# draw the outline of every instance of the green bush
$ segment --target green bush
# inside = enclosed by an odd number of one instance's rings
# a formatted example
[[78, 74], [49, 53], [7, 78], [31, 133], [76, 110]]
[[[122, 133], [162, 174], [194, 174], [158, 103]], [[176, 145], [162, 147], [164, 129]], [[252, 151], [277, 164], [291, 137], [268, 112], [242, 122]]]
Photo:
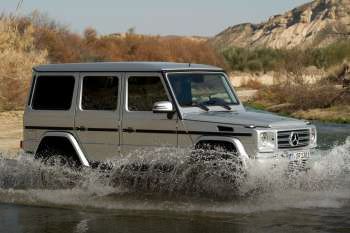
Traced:
[[272, 49], [268, 48], [258, 48], [254, 49], [238, 48], [232, 47], [223, 51], [223, 55], [230, 68], [233, 70], [246, 71], [266, 71], [273, 70], [278, 68], [279, 62], [281, 62], [283, 57], [283, 53], [279, 50]]
[[297, 49], [288, 49], [256, 48], [241, 48], [231, 47], [224, 50], [222, 54], [226, 62], [232, 70], [253, 72], [260, 71], [266, 72], [269, 71], [279, 71], [283, 70], [290, 71], [294, 71], [307, 66], [315, 66], [319, 68], [327, 69], [333, 66], [340, 65], [345, 61], [350, 59], [350, 39], [345, 40], [340, 40], [322, 48], [310, 48], [305, 50]]
[[319, 68], [328, 68], [332, 66], [337, 65], [341, 63], [345, 60], [350, 58], [350, 40], [342, 40], [344, 41], [339, 41], [328, 46], [323, 48], [314, 49], [311, 53], [312, 60], [311, 63]]

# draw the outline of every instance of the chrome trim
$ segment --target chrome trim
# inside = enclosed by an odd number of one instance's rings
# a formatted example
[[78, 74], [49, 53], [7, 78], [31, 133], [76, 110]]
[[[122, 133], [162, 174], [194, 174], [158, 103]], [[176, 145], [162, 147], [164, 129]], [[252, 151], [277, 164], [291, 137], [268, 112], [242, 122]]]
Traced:
[[[310, 145], [310, 130], [308, 129], [302, 129], [298, 130], [279, 130], [277, 133], [277, 139], [278, 149], [289, 149], [305, 147]], [[295, 137], [297, 137], [297, 143], [294, 143]]]
[[194, 145], [195, 145], [202, 141], [216, 141], [227, 142], [231, 143], [235, 145], [238, 153], [238, 155], [241, 159], [243, 163], [243, 166], [246, 168], [250, 159], [248, 154], [245, 149], [245, 148], [239, 139], [230, 137], [226, 137], [216, 136], [213, 137], [209, 136], [202, 136], [195, 141]]

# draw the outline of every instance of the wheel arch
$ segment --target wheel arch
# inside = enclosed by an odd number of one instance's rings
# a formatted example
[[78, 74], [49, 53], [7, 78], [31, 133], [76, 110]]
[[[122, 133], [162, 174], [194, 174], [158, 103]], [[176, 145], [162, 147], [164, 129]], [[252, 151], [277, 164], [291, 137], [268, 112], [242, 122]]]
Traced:
[[250, 159], [242, 143], [239, 139], [230, 137], [212, 136], [201, 136], [203, 137], [199, 137], [195, 142], [195, 146], [201, 143], [210, 141], [215, 142], [220, 142], [229, 143], [233, 145], [236, 149], [238, 153], [238, 155], [242, 160], [245, 164], [246, 164], [249, 159]]
[[38, 154], [37, 153], [40, 149], [41, 144], [50, 138], [63, 138], [67, 140], [70, 143], [74, 150], [79, 160], [83, 166], [89, 167], [90, 165], [83, 151], [80, 147], [79, 144], [76, 139], [71, 133], [65, 132], [46, 132], [41, 136], [37, 147], [34, 154]]

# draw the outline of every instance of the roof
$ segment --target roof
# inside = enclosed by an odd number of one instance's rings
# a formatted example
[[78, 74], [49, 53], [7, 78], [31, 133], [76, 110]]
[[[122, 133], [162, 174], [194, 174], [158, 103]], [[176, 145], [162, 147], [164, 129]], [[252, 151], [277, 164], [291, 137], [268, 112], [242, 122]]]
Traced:
[[98, 62], [94, 63], [78, 63], [56, 64], [50, 64], [37, 66], [33, 68], [35, 71], [42, 72], [158, 72], [163, 71], [186, 70], [207, 70], [222, 71], [222, 69], [214, 66], [198, 64], [181, 63], [161, 62]]

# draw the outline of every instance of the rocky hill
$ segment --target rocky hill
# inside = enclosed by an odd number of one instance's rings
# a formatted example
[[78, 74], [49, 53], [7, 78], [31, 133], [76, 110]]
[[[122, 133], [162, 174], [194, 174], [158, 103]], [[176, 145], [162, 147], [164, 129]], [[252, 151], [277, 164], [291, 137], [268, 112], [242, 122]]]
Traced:
[[228, 28], [216, 36], [211, 41], [215, 46], [221, 48], [230, 46], [241, 47], [266, 47], [277, 48], [314, 47], [323, 46], [343, 37], [350, 37], [350, 0], [316, 0], [296, 8], [281, 15], [276, 15], [271, 17], [265, 22], [258, 24], [245, 23]]

